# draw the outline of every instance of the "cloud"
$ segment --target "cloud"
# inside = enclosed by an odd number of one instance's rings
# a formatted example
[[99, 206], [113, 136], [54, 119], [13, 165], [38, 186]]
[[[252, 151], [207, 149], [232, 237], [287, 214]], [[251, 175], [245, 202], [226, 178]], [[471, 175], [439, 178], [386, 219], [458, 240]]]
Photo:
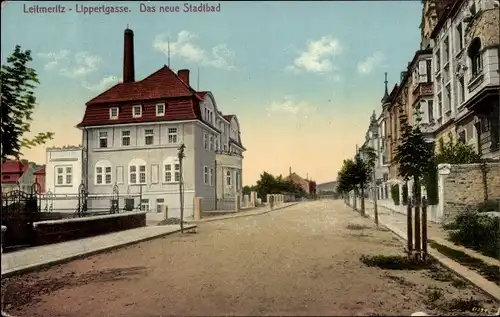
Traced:
[[367, 75], [374, 71], [374, 70], [384, 62], [385, 58], [385, 57], [382, 52], [377, 51], [372, 54], [372, 55], [367, 57], [363, 60], [358, 63], [357, 67], [358, 73]]
[[69, 50], [63, 49], [58, 52], [40, 53], [36, 54], [40, 57], [44, 59], [48, 59], [49, 61], [44, 65], [44, 69], [49, 70], [54, 70], [58, 68], [59, 66], [60, 61], [61, 61], [67, 58], [70, 52]]
[[75, 66], [68, 68], [63, 68], [60, 70], [62, 75], [72, 78], [84, 77], [84, 76], [97, 70], [99, 65], [102, 61], [100, 57], [95, 55], [92, 55], [87, 52], [80, 52], [74, 55]]
[[169, 42], [165, 35], [160, 35], [156, 36], [153, 42], [153, 48], [167, 55], [170, 49], [170, 57], [178, 57], [190, 63], [196, 63], [203, 66], [209, 66], [222, 69], [235, 70], [235, 66], [230, 65], [229, 60], [234, 59], [234, 52], [229, 49], [226, 44], [221, 44], [212, 48], [210, 53], [209, 53], [193, 42], [198, 36], [188, 31], [184, 30], [178, 33], [176, 41]]
[[[51, 71], [58, 71], [62, 75], [71, 78], [81, 78], [97, 70], [102, 61], [100, 57], [84, 51], [74, 54], [72, 60], [70, 58], [70, 51], [64, 49], [58, 52], [40, 53], [38, 54], [41, 58], [49, 60], [44, 66], [44, 69]], [[64, 62], [64, 66], [60, 65]]]
[[309, 40], [305, 51], [299, 52], [299, 55], [294, 60], [293, 64], [285, 67], [286, 71], [298, 72], [301, 70], [317, 73], [325, 73], [336, 69], [332, 62], [333, 57], [341, 52], [341, 46], [339, 40], [333, 38], [329, 36], [324, 36], [317, 40]]
[[109, 88], [115, 84], [119, 82], [119, 78], [115, 76], [104, 76], [99, 82], [95, 84], [91, 84], [86, 81], [83, 81], [83, 86], [88, 89], [92, 91], [100, 92], [105, 90]]
[[317, 108], [311, 104], [305, 101], [296, 100], [296, 98], [292, 96], [284, 96], [282, 100], [278, 101], [274, 101], [270, 103], [270, 104], [266, 109], [269, 116], [276, 114], [285, 114], [298, 115], [306, 117], [306, 118], [317, 111]]

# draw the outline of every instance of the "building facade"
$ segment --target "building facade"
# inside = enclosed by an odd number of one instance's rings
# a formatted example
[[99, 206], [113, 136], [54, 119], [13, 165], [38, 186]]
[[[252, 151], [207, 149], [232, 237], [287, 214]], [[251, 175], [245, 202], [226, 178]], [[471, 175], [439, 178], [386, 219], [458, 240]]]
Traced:
[[78, 201], [79, 187], [82, 182], [83, 176], [83, 148], [80, 146], [65, 146], [63, 147], [57, 147], [47, 148], [46, 153], [45, 180], [45, 187], [46, 193], [42, 200], [42, 208], [60, 212], [72, 213], [76, 212]]
[[437, 125], [435, 129], [436, 139], [447, 140], [449, 134], [454, 138], [473, 145], [484, 158], [500, 158], [500, 148], [499, 72], [499, 16], [498, 1], [486, 0], [476, 0], [470, 1], [460, 0], [451, 5], [440, 18], [431, 36], [435, 43], [433, 51], [435, 84], [434, 92], [435, 116]]
[[[173, 72], [167, 65], [140, 81], [135, 81], [133, 31], [125, 29], [124, 50], [123, 81], [87, 102], [84, 118], [78, 126], [83, 132], [84, 159], [83, 166], [84, 176], [83, 181], [90, 193], [112, 193], [114, 185], [118, 186], [119, 192], [141, 197], [140, 208], [147, 211], [161, 211], [167, 205], [171, 217], [180, 217], [180, 195], [179, 182], [183, 183], [185, 218], [193, 217], [194, 197], [216, 198], [221, 194], [235, 195], [241, 190], [243, 147], [241, 141], [239, 124], [236, 116], [222, 116], [212, 92], [196, 92], [190, 85], [190, 71], [186, 69]], [[185, 146], [182, 170], [178, 155], [181, 144]], [[91, 201], [88, 208], [93, 208], [92, 204], [109, 204], [109, 202]]]

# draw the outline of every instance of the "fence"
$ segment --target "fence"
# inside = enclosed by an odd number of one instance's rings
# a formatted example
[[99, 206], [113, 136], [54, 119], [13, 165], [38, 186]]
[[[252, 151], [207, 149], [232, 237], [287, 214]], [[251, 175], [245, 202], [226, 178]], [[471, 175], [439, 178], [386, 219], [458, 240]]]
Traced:
[[39, 201], [39, 211], [50, 213], [58, 212], [59, 213], [71, 214], [75, 217], [90, 216], [94, 215], [111, 214], [127, 211], [141, 210], [142, 192], [132, 194], [128, 191], [125, 195], [121, 196], [117, 185], [114, 185], [112, 193], [89, 193], [84, 184], [79, 185], [78, 193], [74, 194], [55, 194], [50, 191], [44, 194], [38, 195]]
[[29, 191], [22, 191], [20, 185], [18, 188], [2, 194], [0, 199], [2, 204], [2, 210], [1, 214], [2, 226], [6, 226], [8, 230], [4, 234], [4, 241], [1, 242], [7, 247], [22, 246], [32, 245], [34, 237], [33, 223], [37, 220], [38, 212], [39, 214], [38, 196], [41, 188], [39, 184], [35, 183], [31, 187]]
[[236, 197], [228, 198], [222, 198], [208, 197], [203, 197], [201, 200], [201, 209], [203, 212], [208, 211], [222, 210], [227, 211], [236, 211]]

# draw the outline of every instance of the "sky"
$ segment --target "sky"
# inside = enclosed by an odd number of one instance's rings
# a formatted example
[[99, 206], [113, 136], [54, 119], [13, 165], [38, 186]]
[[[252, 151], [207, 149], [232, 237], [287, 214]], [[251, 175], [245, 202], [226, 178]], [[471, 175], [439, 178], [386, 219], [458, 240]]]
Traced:
[[[136, 80], [142, 79], [168, 63], [167, 44], [170, 38], [170, 65], [173, 70], [189, 68], [194, 82], [199, 70], [199, 85], [192, 83], [193, 88], [212, 92], [220, 109], [224, 114], [237, 114], [240, 123], [242, 141], [246, 149], [243, 162], [243, 184], [254, 184], [263, 171], [286, 175], [291, 167], [293, 172], [321, 183], [335, 180], [344, 159], [354, 155], [357, 143], [362, 145], [372, 112], [380, 113], [384, 86], [384, 72], [388, 72], [389, 87], [393, 87], [420, 44], [421, 1], [393, 1], [269, 2], [265, 1], [220, 2], [220, 12], [183, 12], [185, 2], [97, 2], [64, 2], [10, 1], [2, 6], [1, 60], [3, 65], [16, 44], [33, 52], [32, 66], [38, 73], [40, 84], [36, 90], [37, 103], [31, 133], [53, 131], [56, 137], [45, 145], [23, 151], [25, 158], [45, 165], [46, 146], [76, 145], [81, 143], [81, 131], [74, 126], [82, 120], [87, 101], [122, 79], [123, 32], [127, 25], [134, 31]], [[102, 6], [127, 7], [129, 12], [83, 14], [83, 8]], [[64, 13], [29, 13], [31, 6], [60, 6], [66, 8]], [[179, 7], [181, 12], [160, 12], [160, 6]], [[141, 12], [141, 3], [144, 7], [155, 8], [157, 12]], [[204, 2], [215, 6], [219, 2]]]

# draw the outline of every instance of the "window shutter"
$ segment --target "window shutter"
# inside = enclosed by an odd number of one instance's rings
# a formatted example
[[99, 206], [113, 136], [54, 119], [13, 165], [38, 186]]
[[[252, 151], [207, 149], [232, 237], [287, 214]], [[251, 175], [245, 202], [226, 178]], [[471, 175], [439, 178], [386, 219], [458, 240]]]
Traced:
[[151, 183], [156, 184], [157, 184], [159, 180], [158, 181], [159, 166], [155, 164], [153, 165], [151, 165]]

